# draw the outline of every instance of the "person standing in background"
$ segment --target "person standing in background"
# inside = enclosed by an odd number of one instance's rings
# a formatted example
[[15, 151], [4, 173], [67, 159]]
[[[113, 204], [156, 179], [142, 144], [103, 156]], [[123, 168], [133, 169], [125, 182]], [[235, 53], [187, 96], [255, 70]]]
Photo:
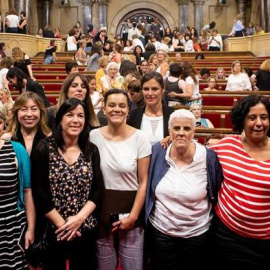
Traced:
[[246, 28], [245, 27], [243, 24], [243, 13], [242, 15], [241, 13], [237, 15], [234, 20], [234, 24], [231, 32], [229, 35], [229, 37], [233, 37], [231, 36], [238, 37], [242, 37], [244, 36], [244, 32], [242, 31]]
[[18, 33], [18, 30], [19, 18], [16, 14], [16, 10], [13, 8], [9, 11], [9, 15], [6, 16], [5, 20], [6, 28], [7, 26], [6, 31], [8, 33]]
[[25, 11], [21, 11], [20, 14], [20, 20], [18, 24], [18, 33], [22, 34], [26, 34], [27, 21], [26, 17], [26, 13]]

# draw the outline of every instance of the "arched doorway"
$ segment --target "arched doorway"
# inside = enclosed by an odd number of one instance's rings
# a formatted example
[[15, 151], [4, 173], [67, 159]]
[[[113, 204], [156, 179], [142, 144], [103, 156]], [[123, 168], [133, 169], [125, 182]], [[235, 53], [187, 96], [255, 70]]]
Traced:
[[148, 9], [136, 9], [138, 10], [134, 10], [125, 15], [120, 21], [117, 26], [115, 34], [118, 35], [122, 36], [123, 32], [125, 28], [123, 24], [121, 24], [127, 20], [127, 18], [130, 18], [132, 22], [139, 22], [139, 21], [143, 22], [147, 19], [148, 23], [152, 23], [155, 17], [158, 18], [160, 23], [161, 27], [160, 31], [164, 32], [165, 29], [170, 26], [167, 21], [162, 15], [155, 11]]
[[138, 18], [146, 16], [151, 18], [156, 17], [158, 18], [163, 29], [169, 26], [172, 28], [179, 25], [178, 18], [174, 18], [167, 9], [160, 5], [151, 1], [151, 2], [142, 1], [138, 1], [135, 3], [127, 4], [126, 6], [121, 8], [117, 13], [113, 15], [108, 26], [108, 33], [115, 35], [120, 34], [123, 29], [122, 23], [129, 17], [134, 20], [138, 20]]

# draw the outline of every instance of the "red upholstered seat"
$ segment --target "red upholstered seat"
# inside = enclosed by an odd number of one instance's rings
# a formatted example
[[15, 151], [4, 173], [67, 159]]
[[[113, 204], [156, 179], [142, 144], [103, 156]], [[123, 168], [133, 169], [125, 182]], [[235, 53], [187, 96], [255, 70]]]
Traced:
[[203, 99], [203, 105], [212, 106], [230, 106], [234, 105], [234, 104], [237, 100], [237, 99], [233, 97], [217, 96], [204, 96]]

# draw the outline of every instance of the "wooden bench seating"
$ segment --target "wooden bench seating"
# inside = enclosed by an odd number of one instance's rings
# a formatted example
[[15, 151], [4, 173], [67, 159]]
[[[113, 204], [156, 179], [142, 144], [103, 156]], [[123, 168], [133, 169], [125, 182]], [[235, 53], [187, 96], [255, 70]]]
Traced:
[[213, 134], [219, 134], [228, 135], [237, 134], [230, 128], [217, 128], [213, 129], [207, 128], [196, 128], [195, 133], [195, 139], [202, 144], [204, 144], [206, 143], [206, 139]]

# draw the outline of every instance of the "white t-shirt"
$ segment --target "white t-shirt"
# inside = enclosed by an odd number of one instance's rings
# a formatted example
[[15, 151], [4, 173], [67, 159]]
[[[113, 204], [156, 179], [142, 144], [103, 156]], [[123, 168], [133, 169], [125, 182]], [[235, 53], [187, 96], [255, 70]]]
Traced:
[[17, 15], [11, 14], [7, 16], [6, 15], [6, 19], [10, 22], [9, 23], [8, 27], [13, 28], [14, 28], [18, 27], [19, 19], [19, 17]]
[[6, 75], [8, 71], [8, 69], [6, 68], [4, 68], [0, 70], [0, 89], [3, 88], [3, 75]]
[[[191, 78], [193, 77], [189, 76], [185, 79], [186, 85], [192, 85], [193, 89], [193, 96], [198, 96], [199, 94], [199, 83], [197, 82], [196, 84], [195, 81]], [[196, 76], [198, 82], [199, 81], [198, 76]]]
[[228, 78], [227, 83], [226, 90], [229, 91], [247, 90], [252, 90], [251, 84], [248, 75], [244, 73], [240, 73], [239, 75], [235, 76], [234, 74], [230, 74]]
[[[99, 92], [95, 91], [94, 90], [93, 94], [90, 95], [93, 106], [94, 105], [100, 97]], [[102, 105], [101, 100], [94, 108], [95, 113], [97, 114], [99, 112], [102, 107]]]
[[164, 133], [163, 116], [154, 117], [150, 117], [144, 114], [143, 115], [143, 116], [140, 129], [142, 131], [147, 135], [148, 139], [152, 145], [160, 141], [164, 138]]
[[138, 159], [140, 159], [151, 155], [151, 146], [148, 139], [145, 134], [141, 130], [137, 130], [127, 139], [123, 141], [116, 142], [107, 140], [101, 133], [99, 129], [95, 129], [90, 132], [90, 141], [95, 144], [98, 148], [100, 153], [101, 160], [101, 164], [100, 164], [104, 179], [104, 184], [106, 189], [119, 190], [137, 190], [138, 188], [137, 163]]
[[170, 158], [169, 154], [171, 150], [171, 144], [167, 150], [165, 158], [170, 167], [165, 175], [158, 184], [155, 191], [155, 204], [150, 216], [150, 221], [155, 228], [168, 235], [186, 238], [197, 236], [207, 231], [209, 228], [212, 217], [211, 211], [212, 207], [207, 195], [206, 148], [200, 144], [194, 141], [196, 148], [192, 163], [181, 168], [177, 167], [174, 161]]
[[67, 39], [67, 51], [77, 51], [77, 44], [74, 43], [74, 36], [68, 36]]

